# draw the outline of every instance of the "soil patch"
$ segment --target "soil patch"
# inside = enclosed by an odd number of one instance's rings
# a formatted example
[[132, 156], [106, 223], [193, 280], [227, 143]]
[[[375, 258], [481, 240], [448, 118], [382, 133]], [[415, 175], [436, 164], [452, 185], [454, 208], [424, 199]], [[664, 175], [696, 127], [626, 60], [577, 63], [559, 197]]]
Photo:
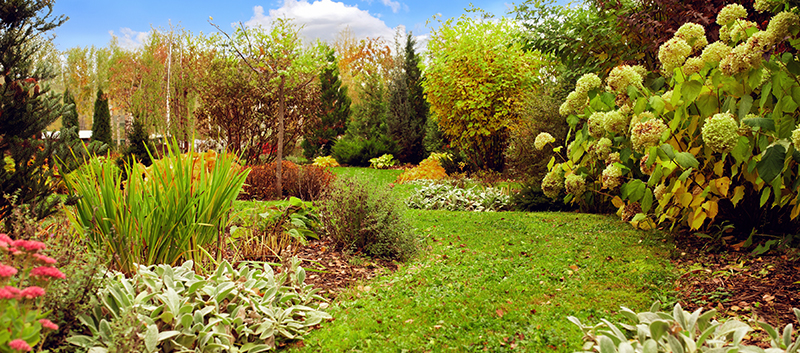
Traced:
[[793, 323], [797, 328], [798, 322], [792, 308], [800, 308], [800, 261], [798, 257], [785, 254], [754, 256], [735, 247], [729, 247], [717, 252], [701, 251], [708, 241], [689, 235], [676, 236], [676, 243], [682, 254], [673, 262], [685, 272], [675, 283], [678, 299], [684, 309], [692, 311], [702, 306], [706, 310], [713, 308], [725, 316], [741, 316], [767, 322], [773, 326], [782, 329], [786, 324]]

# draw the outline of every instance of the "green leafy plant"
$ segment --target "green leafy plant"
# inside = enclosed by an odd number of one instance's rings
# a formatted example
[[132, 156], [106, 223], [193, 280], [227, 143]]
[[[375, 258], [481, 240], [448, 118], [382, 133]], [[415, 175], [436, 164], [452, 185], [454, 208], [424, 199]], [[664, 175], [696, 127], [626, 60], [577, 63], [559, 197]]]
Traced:
[[325, 168], [330, 167], [339, 167], [339, 163], [331, 156], [320, 156], [313, 159], [313, 165]]
[[258, 266], [245, 262], [235, 269], [226, 261], [221, 262], [217, 270], [205, 277], [193, 272], [194, 265], [190, 260], [177, 267], [167, 265], [139, 266], [130, 279], [119, 273], [108, 279], [106, 286], [100, 291], [95, 308], [80, 317], [90, 335], [75, 335], [67, 339], [70, 343], [92, 351], [105, 352], [139, 351], [144, 352], [193, 352], [197, 351], [260, 352], [274, 349], [282, 341], [299, 339], [313, 327], [332, 317], [320, 309], [327, 305], [311, 286], [305, 284], [305, 270], [299, 266], [299, 259], [293, 258], [277, 276], [269, 265]]
[[356, 137], [352, 137], [348, 135], [338, 141], [332, 148], [332, 155], [340, 164], [344, 164], [352, 166], [360, 166], [365, 167], [370, 165], [370, 159], [386, 154], [393, 154], [397, 152], [397, 144], [386, 136], [368, 138]]
[[389, 154], [385, 154], [383, 155], [369, 160], [371, 168], [380, 169], [386, 169], [395, 165], [397, 161], [395, 161], [393, 155]]
[[422, 182], [423, 186], [415, 194], [408, 198], [405, 202], [409, 208], [434, 210], [439, 209], [454, 211], [474, 211], [478, 212], [491, 211], [499, 211], [508, 209], [510, 202], [510, 197], [503, 189], [490, 187], [481, 189], [475, 187], [467, 188], [462, 188], [446, 182]]
[[220, 233], [228, 223], [230, 210], [249, 171], [238, 167], [232, 155], [200, 154], [179, 154], [177, 145], [173, 143], [164, 157], [147, 169], [138, 164], [125, 166], [128, 179], [123, 183], [120, 170], [113, 161], [100, 157], [93, 158], [75, 174], [67, 176], [66, 184], [72, 192], [83, 197], [75, 206], [75, 213], [71, 218], [75, 230], [88, 240], [93, 248], [112, 257], [112, 266], [121, 272], [132, 273], [136, 268], [136, 264], [175, 264], [191, 258], [198, 268], [212, 259], [206, 248], [213, 243], [221, 244]]
[[388, 188], [376, 186], [355, 178], [344, 178], [340, 177], [332, 185], [320, 203], [320, 221], [326, 235], [332, 237], [337, 246], [352, 251], [358, 251], [371, 256], [404, 260], [414, 255], [418, 250], [418, 240], [404, 214], [404, 207]]
[[279, 260], [287, 255], [294, 256], [301, 246], [307, 244], [307, 239], [320, 239], [316, 232], [319, 226], [317, 213], [310, 202], [305, 202], [292, 196], [284, 205], [264, 206], [257, 206], [241, 212], [232, 222], [228, 243], [233, 247], [235, 256], [239, 260], [258, 260], [275, 259]]
[[596, 74], [583, 75], [560, 109], [573, 130], [563, 160], [550, 159], [550, 171], [541, 184], [545, 193], [555, 197], [561, 189], [567, 189], [566, 201], [581, 204], [612, 204], [624, 220], [644, 228], [685, 226], [693, 230], [705, 231], [721, 220], [732, 220], [746, 235], [750, 229], [784, 232], [790, 223], [795, 230], [800, 209], [799, 177], [796, 172], [799, 160], [800, 132], [796, 127], [800, 116], [800, 62], [792, 53], [779, 53], [775, 48], [789, 47], [800, 48], [800, 21], [794, 12], [782, 12], [774, 16], [764, 31], [743, 22], [746, 12], [740, 5], [728, 5], [718, 14], [717, 21], [729, 35], [708, 45], [703, 27], [692, 23], [685, 24], [660, 48], [661, 77], [646, 83], [647, 72], [641, 67], [623, 65], [612, 69], [604, 84]]
[[55, 259], [45, 256], [41, 252], [46, 246], [43, 242], [32, 240], [13, 240], [6, 234], [0, 233], [0, 250], [2, 258], [0, 265], [0, 352], [30, 351], [35, 346], [40, 343], [49, 331], [58, 330], [58, 326], [46, 318], [47, 313], [42, 306], [41, 297], [46, 294], [46, 290], [52, 279], [64, 279], [65, 275], [52, 265], [56, 263]]
[[[755, 329], [749, 325], [733, 318], [721, 323], [712, 319], [716, 314], [715, 309], [703, 313], [701, 308], [691, 313], [683, 310], [679, 303], [675, 305], [672, 313], [660, 312], [660, 303], [655, 302], [648, 312], [637, 313], [623, 306], [620, 312], [629, 322], [616, 325], [605, 319], [593, 326], [583, 324], [575, 317], [567, 318], [583, 331], [585, 341], [584, 350], [603, 353], [630, 352], [676, 353], [681, 352], [743, 352], [762, 353], [783, 352], [790, 353], [797, 352], [800, 347], [800, 342], [792, 339], [793, 329], [792, 324], [787, 324], [781, 334], [772, 326], [761, 321], [757, 324], [768, 333], [771, 340], [771, 348], [765, 350], [757, 346], [747, 345], [742, 342], [744, 336]], [[794, 309], [795, 314], [800, 321], [800, 310]]]

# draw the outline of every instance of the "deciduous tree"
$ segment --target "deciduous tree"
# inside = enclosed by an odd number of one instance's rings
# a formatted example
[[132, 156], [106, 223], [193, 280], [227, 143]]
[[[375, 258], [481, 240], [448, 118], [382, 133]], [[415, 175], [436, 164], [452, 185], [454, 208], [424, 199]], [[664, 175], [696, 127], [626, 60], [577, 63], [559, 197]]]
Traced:
[[520, 106], [526, 93], [535, 87], [543, 61], [537, 52], [524, 51], [522, 44], [513, 39], [518, 34], [516, 25], [511, 20], [487, 21], [474, 19], [463, 16], [456, 22], [452, 19], [440, 23], [439, 28], [433, 30], [427, 51], [430, 59], [426, 80], [422, 83], [432, 111], [437, 117], [442, 132], [478, 166], [500, 171], [503, 166], [503, 153], [509, 128], [517, 121]]

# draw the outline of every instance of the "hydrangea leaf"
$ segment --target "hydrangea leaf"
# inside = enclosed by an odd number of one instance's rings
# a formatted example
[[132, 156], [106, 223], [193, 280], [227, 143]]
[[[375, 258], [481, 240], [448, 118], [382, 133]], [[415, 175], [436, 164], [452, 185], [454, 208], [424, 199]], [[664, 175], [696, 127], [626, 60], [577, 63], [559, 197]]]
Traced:
[[778, 144], [768, 147], [761, 160], [757, 163], [756, 167], [759, 175], [765, 182], [769, 183], [779, 175], [783, 168], [786, 155], [786, 150], [784, 146]]

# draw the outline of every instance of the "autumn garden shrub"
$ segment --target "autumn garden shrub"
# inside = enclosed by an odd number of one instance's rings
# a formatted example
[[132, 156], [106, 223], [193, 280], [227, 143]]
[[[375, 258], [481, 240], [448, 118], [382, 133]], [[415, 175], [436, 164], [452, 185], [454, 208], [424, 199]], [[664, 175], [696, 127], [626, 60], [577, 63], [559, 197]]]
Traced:
[[551, 150], [536, 149], [536, 138], [540, 132], [548, 132], [553, 138], [555, 143], [562, 143], [567, 136], [568, 126], [558, 111], [559, 106], [551, 88], [550, 92], [539, 94], [530, 94], [525, 103], [522, 116], [516, 126], [511, 132], [509, 139], [509, 144], [505, 152], [506, 168], [504, 173], [519, 180], [533, 180], [540, 181], [548, 171], [547, 164], [553, 154]]
[[353, 137], [347, 136], [337, 141], [332, 150], [332, 155], [339, 164], [362, 167], [366, 167], [370, 165], [369, 159], [381, 156], [385, 154], [397, 154], [397, 144], [392, 140], [387, 137], [383, 136], [367, 139], [359, 137]]
[[504, 189], [490, 187], [484, 188], [479, 188], [475, 186], [467, 188], [460, 187], [452, 183], [442, 182], [420, 181], [421, 186], [415, 193], [405, 200], [405, 204], [410, 208], [416, 209], [437, 210], [463, 211], [486, 212], [507, 210], [510, 203], [510, 197]]
[[331, 156], [320, 156], [313, 159], [313, 165], [325, 168], [330, 167], [338, 167], [340, 166], [338, 162]]
[[394, 158], [394, 156], [390, 154], [386, 154], [369, 160], [371, 168], [380, 169], [386, 169], [395, 165], [398, 162]]
[[447, 177], [445, 170], [440, 164], [442, 160], [447, 159], [449, 155], [445, 153], [432, 153], [416, 167], [404, 171], [403, 173], [399, 175], [396, 181], [398, 183], [403, 183], [414, 180], [439, 180]]
[[418, 251], [418, 240], [409, 221], [405, 216], [405, 207], [390, 191], [388, 187], [374, 185], [359, 179], [340, 177], [332, 185], [320, 203], [320, 221], [325, 234], [333, 239], [337, 246], [346, 250], [376, 257], [403, 260], [410, 258]]
[[708, 44], [702, 26], [686, 23], [660, 49], [661, 76], [651, 82], [643, 80], [647, 72], [641, 67], [623, 65], [613, 69], [604, 82], [594, 74], [583, 75], [560, 109], [573, 130], [566, 149], [560, 150], [564, 159], [551, 159], [549, 172], [541, 182], [544, 193], [554, 197], [563, 189], [567, 192], [566, 201], [576, 203], [613, 204], [623, 219], [642, 227], [651, 228], [657, 225], [684, 226], [693, 230], [709, 231], [722, 220], [730, 220], [742, 233], [750, 234], [752, 229], [783, 233], [796, 233], [800, 211], [798, 187], [800, 183], [800, 130], [797, 126], [800, 115], [800, 62], [794, 53], [800, 48], [800, 18], [792, 11], [777, 13], [764, 28], [742, 22], [747, 13], [740, 5], [726, 5], [716, 19], [725, 34], [720, 41]]
[[87, 334], [76, 334], [69, 338], [69, 342], [85, 350], [117, 352], [171, 352], [188, 351], [209, 352], [214, 351], [259, 352], [273, 350], [287, 340], [301, 339], [310, 329], [331, 317], [321, 309], [327, 305], [312, 286], [304, 283], [307, 274], [295, 257], [277, 275], [268, 264], [244, 263], [235, 268], [223, 260], [215, 271], [205, 276], [193, 271], [194, 266], [190, 260], [179, 266], [161, 265], [139, 266], [130, 278], [118, 272], [112, 275], [98, 294], [99, 298], [92, 310], [81, 315]]
[[32, 347], [41, 346], [42, 339], [49, 333], [60, 328], [46, 317], [50, 308], [43, 307], [42, 298], [53, 280], [65, 279], [65, 275], [58, 268], [54, 267], [56, 260], [43, 254], [46, 244], [36, 240], [12, 239], [6, 234], [0, 233], [0, 352], [32, 351]]
[[[310, 201], [318, 199], [334, 178], [333, 174], [325, 168], [315, 165], [307, 165], [299, 166], [291, 162], [283, 161], [282, 165], [283, 187], [283, 196], [297, 197], [303, 200]], [[277, 193], [275, 189], [276, 179], [276, 162], [265, 165], [252, 166], [239, 198], [241, 199], [272, 200], [276, 199]]]

